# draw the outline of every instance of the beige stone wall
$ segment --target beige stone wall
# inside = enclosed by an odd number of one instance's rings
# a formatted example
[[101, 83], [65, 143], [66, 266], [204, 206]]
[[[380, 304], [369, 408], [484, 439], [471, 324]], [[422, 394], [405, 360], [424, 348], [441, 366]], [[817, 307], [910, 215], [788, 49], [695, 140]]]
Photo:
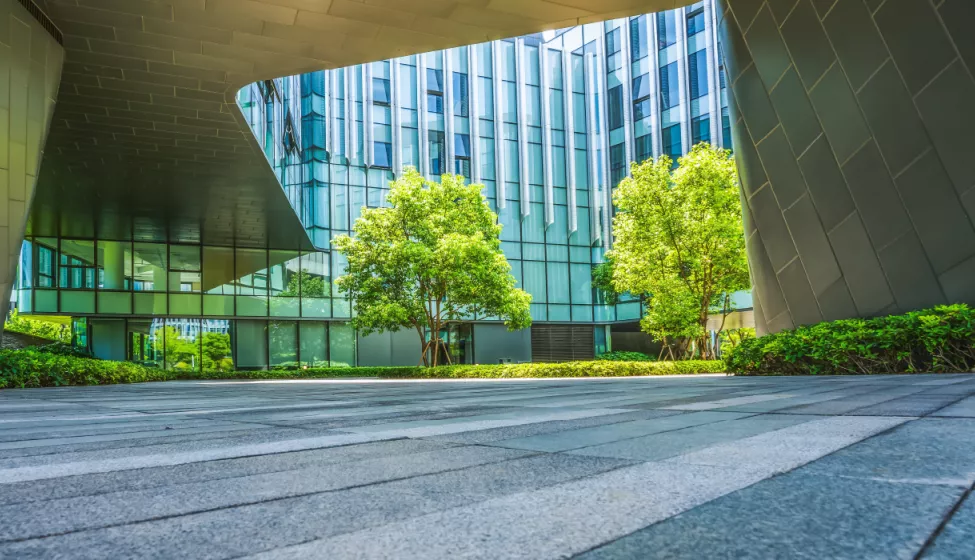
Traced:
[[18, 0], [0, 0], [0, 299], [0, 312], [5, 316], [8, 306], [27, 218], [42, 157], [44, 144], [51, 122], [60, 79], [64, 51], [57, 41]]

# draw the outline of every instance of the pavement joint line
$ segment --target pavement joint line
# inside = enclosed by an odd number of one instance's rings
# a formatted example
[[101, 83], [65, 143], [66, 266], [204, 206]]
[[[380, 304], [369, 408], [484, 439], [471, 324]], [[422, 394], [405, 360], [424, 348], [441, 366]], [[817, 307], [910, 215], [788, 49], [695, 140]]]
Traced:
[[913, 560], [920, 560], [934, 544], [947, 526], [950, 521], [959, 510], [975, 489], [975, 484], [971, 484], [962, 494], [945, 514], [940, 523], [928, 537], [915, 556]]
[[[473, 467], [465, 466], [394, 478], [319, 491], [301, 493], [210, 508], [205, 508], [194, 511], [163, 515], [129, 522], [113, 523], [101, 526], [91, 527], [17, 539], [0, 539], [0, 543], [13, 543], [52, 538], [82, 532], [102, 530], [117, 527], [133, 526], [163, 520], [255, 505], [305, 497], [347, 491], [422, 477], [461, 471]], [[485, 466], [499, 464], [509, 461], [527, 459], [547, 454], [542, 452], [536, 453], [530, 453], [514, 458], [509, 458], [479, 463], [474, 466]], [[625, 464], [602, 472], [608, 472], [630, 466]], [[592, 475], [586, 475], [570, 480], [578, 480]]]

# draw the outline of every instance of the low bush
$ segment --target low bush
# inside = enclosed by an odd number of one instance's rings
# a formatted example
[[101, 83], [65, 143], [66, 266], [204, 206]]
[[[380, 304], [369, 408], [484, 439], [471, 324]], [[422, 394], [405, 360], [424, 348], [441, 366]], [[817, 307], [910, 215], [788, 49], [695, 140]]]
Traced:
[[744, 341], [725, 355], [727, 370], [735, 374], [756, 375], [786, 375], [867, 374], [969, 372], [975, 365], [975, 311], [963, 304], [943, 306], [897, 315], [867, 319], [851, 319], [820, 323]]
[[0, 350], [0, 388], [16, 388], [73, 385], [94, 385], [156, 381], [160, 381], [173, 378], [172, 373], [145, 367], [134, 363], [99, 360], [47, 352], [36, 349]]
[[435, 368], [411, 367], [340, 367], [261, 371], [166, 371], [132, 363], [100, 360], [46, 352], [34, 349], [0, 351], [0, 388], [17, 388], [74, 385], [94, 385], [187, 379], [281, 379], [358, 378], [369, 377], [403, 379], [437, 378], [450, 379], [485, 378], [602, 377], [609, 377], [717, 373], [723, 372], [723, 363], [719, 361], [641, 362], [616, 362], [602, 361], [584, 362], [441, 366]]
[[611, 351], [596, 357], [596, 360], [601, 361], [622, 361], [627, 362], [634, 361], [639, 362], [656, 361], [656, 357], [651, 356], [641, 352], [629, 351]]

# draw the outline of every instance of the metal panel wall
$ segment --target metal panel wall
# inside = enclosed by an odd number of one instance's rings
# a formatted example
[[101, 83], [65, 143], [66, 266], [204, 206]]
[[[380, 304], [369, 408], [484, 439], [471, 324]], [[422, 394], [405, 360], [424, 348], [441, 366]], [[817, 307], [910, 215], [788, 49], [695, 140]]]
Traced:
[[743, 188], [749, 258], [756, 294], [755, 307], [758, 329], [769, 332], [825, 320], [896, 313], [949, 302], [975, 303], [975, 172], [970, 155], [975, 152], [975, 78], [975, 45], [970, 38], [970, 25], [975, 19], [975, 5], [970, 0], [869, 2], [850, 0], [769, 3], [746, 0], [721, 0], [718, 22], [731, 85], [734, 140]]

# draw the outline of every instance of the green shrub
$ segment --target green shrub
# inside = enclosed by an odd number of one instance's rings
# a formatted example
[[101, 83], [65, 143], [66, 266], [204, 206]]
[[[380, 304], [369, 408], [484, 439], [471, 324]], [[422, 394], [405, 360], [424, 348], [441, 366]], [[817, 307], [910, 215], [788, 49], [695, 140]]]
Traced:
[[132, 363], [98, 360], [46, 352], [31, 348], [27, 349], [0, 351], [0, 388], [15, 388], [72, 385], [96, 385], [167, 380], [172, 377], [171, 373], [146, 367]]
[[71, 332], [69, 326], [53, 322], [34, 319], [19, 316], [16, 310], [13, 310], [4, 325], [4, 330], [58, 342], [67, 343], [71, 343]]
[[0, 351], [0, 388], [16, 388], [73, 385], [96, 385], [184, 379], [293, 379], [374, 377], [404, 379], [439, 378], [451, 379], [474, 378], [609, 377], [713, 373], [723, 372], [723, 364], [718, 361], [638, 362], [614, 362], [602, 361], [584, 362], [481, 365], [458, 365], [427, 368], [413, 366], [405, 367], [339, 367], [260, 371], [166, 371], [128, 362], [100, 360], [41, 351], [37, 349]]
[[736, 374], [757, 375], [878, 374], [927, 372], [938, 373], [971, 371], [975, 363], [975, 311], [962, 303], [872, 319], [850, 319], [816, 324], [744, 341], [725, 355], [727, 370]]
[[629, 351], [611, 351], [596, 357], [596, 360], [603, 361], [641, 362], [656, 361], [656, 357], [651, 356], [641, 352]]
[[36, 347], [39, 351], [58, 355], [71, 356], [81, 358], [97, 359], [93, 355], [88, 349], [74, 346], [68, 343], [60, 342], [52, 342], [52, 343]]

